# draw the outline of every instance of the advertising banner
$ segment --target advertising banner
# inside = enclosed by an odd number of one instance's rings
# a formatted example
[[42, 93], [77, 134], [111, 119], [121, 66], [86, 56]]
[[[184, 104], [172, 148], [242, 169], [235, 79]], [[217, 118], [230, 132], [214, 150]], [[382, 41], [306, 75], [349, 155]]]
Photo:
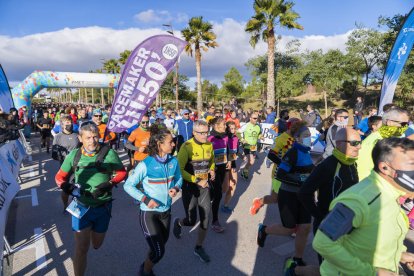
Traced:
[[9, 113], [10, 108], [15, 106], [14, 105], [11, 93], [7, 79], [4, 71], [1, 65], [0, 66], [0, 107], [5, 113]]

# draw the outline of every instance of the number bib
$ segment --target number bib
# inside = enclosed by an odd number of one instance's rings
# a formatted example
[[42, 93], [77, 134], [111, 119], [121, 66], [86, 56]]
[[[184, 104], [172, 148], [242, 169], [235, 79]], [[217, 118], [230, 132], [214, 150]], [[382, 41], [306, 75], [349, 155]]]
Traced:
[[90, 207], [86, 207], [79, 204], [78, 203], [76, 199], [73, 199], [66, 209], [70, 214], [76, 218], [81, 219], [88, 211]]
[[215, 162], [217, 165], [224, 164], [227, 162], [227, 156], [225, 154], [221, 154], [219, 155], [215, 155]]
[[198, 178], [202, 180], [207, 180], [208, 178], [208, 171], [202, 170], [198, 171], [195, 171], [195, 177]]
[[257, 145], [250, 145], [250, 151], [257, 151]]

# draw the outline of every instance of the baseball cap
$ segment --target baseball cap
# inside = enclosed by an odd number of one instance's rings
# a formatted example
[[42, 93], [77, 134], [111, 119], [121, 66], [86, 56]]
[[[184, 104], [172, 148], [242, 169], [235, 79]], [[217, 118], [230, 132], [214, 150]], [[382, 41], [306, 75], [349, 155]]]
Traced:
[[93, 111], [93, 115], [99, 115], [97, 114], [102, 115], [102, 111], [100, 109], [96, 109], [94, 110]]
[[190, 113], [188, 109], [183, 109], [181, 113], [181, 115], [183, 115], [187, 113]]

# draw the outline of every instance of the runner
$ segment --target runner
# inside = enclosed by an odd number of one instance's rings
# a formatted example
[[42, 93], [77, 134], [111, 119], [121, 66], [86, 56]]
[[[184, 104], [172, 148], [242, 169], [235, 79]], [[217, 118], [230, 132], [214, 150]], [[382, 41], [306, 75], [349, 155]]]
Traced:
[[182, 119], [180, 119], [176, 120], [174, 128], [174, 132], [176, 135], [176, 147], [177, 153], [180, 149], [182, 144], [189, 140], [193, 135], [193, 128], [194, 122], [190, 120], [190, 114], [189, 110], [185, 109], [181, 111]]
[[[173, 138], [169, 130], [153, 125], [150, 129], [151, 136], [148, 148], [149, 156], [139, 163], [124, 185], [124, 189], [131, 197], [140, 202], [140, 224], [144, 235], [150, 248], [150, 252], [146, 260], [141, 266], [140, 275], [153, 275], [153, 266], [161, 260], [165, 252], [165, 248], [169, 235], [170, 228], [172, 199], [177, 195], [182, 185], [182, 179], [179, 165], [177, 159], [170, 155], [174, 146]], [[138, 189], [137, 185], [141, 182], [142, 189]]]
[[330, 208], [330, 212], [320, 225], [313, 242], [313, 247], [324, 259], [320, 269], [322, 275], [406, 275], [399, 263], [406, 264], [410, 270], [414, 270], [414, 254], [407, 252], [404, 244], [404, 240], [408, 231], [408, 223], [407, 218], [400, 206], [399, 200], [400, 196], [413, 197], [414, 188], [414, 142], [406, 138], [394, 138], [379, 140], [372, 150], [373, 169], [369, 175], [357, 184], [345, 191], [332, 201]]
[[203, 248], [203, 243], [206, 236], [209, 223], [209, 218], [211, 207], [209, 185], [209, 181], [214, 181], [215, 175], [214, 169], [215, 169], [213, 148], [211, 143], [207, 141], [208, 133], [208, 126], [206, 122], [201, 121], [194, 122], [193, 138], [183, 144], [177, 156], [184, 181], [182, 188], [182, 197], [186, 218], [182, 219], [176, 218], [174, 221], [174, 226], [173, 233], [176, 238], [180, 240], [182, 233], [182, 226], [195, 226], [197, 218], [197, 209], [200, 217], [200, 223], [197, 241], [194, 252], [203, 262], [210, 262], [210, 258]]
[[295, 141], [291, 149], [289, 149], [283, 158], [277, 172], [277, 179], [281, 181], [281, 185], [278, 198], [279, 213], [281, 218], [282, 224], [275, 224], [268, 226], [263, 224], [259, 224], [257, 236], [257, 243], [260, 247], [264, 246], [267, 235], [290, 235], [296, 232], [295, 243], [295, 254], [293, 258], [289, 258], [286, 262], [284, 271], [287, 272], [293, 269], [297, 266], [304, 266], [307, 264], [302, 260], [307, 240], [311, 227], [311, 215], [303, 206], [298, 198], [297, 193], [306, 179], [312, 171], [314, 166], [310, 155], [311, 135], [306, 122], [302, 121], [298, 130], [292, 134], [295, 139]]
[[293, 133], [297, 132], [301, 126], [300, 120], [296, 118], [292, 118], [288, 123], [288, 131], [284, 132], [279, 136], [275, 138], [274, 147], [269, 151], [268, 156], [269, 160], [274, 163], [272, 170], [271, 176], [272, 182], [272, 187], [271, 194], [265, 196], [261, 198], [254, 198], [253, 203], [250, 209], [250, 214], [254, 215], [266, 204], [273, 204], [277, 203], [279, 190], [281, 183], [280, 181], [276, 179], [277, 171], [278, 167], [281, 163], [283, 157], [286, 153], [292, 146], [294, 142]]
[[[301, 202], [314, 218], [313, 225], [313, 233], [315, 234], [321, 222], [329, 212], [329, 206], [333, 199], [350, 187], [359, 182], [356, 163], [361, 145], [361, 139], [359, 134], [356, 130], [349, 128], [341, 128], [336, 135], [336, 145], [333, 154], [319, 164], [312, 172], [300, 189], [298, 195]], [[322, 259], [318, 254], [319, 262], [321, 265]], [[317, 193], [317, 199], [315, 199], [315, 193]]]
[[74, 266], [74, 272], [76, 276], [81, 276], [85, 274], [87, 263], [87, 255], [90, 244], [97, 250], [102, 244], [110, 222], [112, 203], [112, 187], [122, 181], [126, 177], [126, 172], [123, 165], [116, 152], [106, 146], [99, 146], [99, 131], [97, 127], [94, 123], [84, 123], [80, 129], [80, 140], [83, 144], [81, 148], [73, 151], [66, 157], [60, 169], [55, 178], [57, 185], [68, 194], [78, 196], [76, 187], [74, 183], [69, 183], [69, 178], [73, 172], [75, 176], [75, 181], [80, 187], [80, 195], [79, 199], [75, 199], [68, 207], [74, 214], [72, 217], [72, 228], [75, 233], [75, 255], [73, 260]]
[[[103, 113], [102, 113], [101, 109], [95, 109], [93, 112], [92, 121], [97, 125], [99, 132], [99, 143], [103, 144], [104, 143], [109, 143], [114, 140], [116, 139], [116, 134], [112, 132], [108, 132], [105, 136], [106, 126], [106, 124], [102, 122]], [[105, 137], [105, 141], [102, 139], [104, 139], [104, 135]]]
[[49, 116], [49, 112], [46, 108], [43, 112], [43, 117], [38, 120], [37, 126], [40, 130], [41, 136], [41, 148], [45, 148], [46, 146], [47, 152], [48, 153], [49, 153], [50, 143], [51, 132], [53, 123], [52, 124], [52, 120]]
[[226, 130], [225, 120], [222, 116], [214, 118], [211, 122], [213, 128], [208, 139], [209, 142], [212, 143], [214, 152], [215, 172], [215, 178], [210, 188], [212, 204], [212, 211], [213, 217], [212, 224], [212, 228], [217, 234], [222, 232], [226, 229], [221, 226], [218, 217], [218, 213], [223, 192], [222, 187], [223, 187], [226, 173], [226, 169], [227, 170], [231, 168], [231, 161], [228, 160], [228, 136]]
[[238, 149], [238, 145], [239, 141], [235, 131], [237, 127], [234, 121], [229, 121], [226, 123], [227, 129], [226, 127], [226, 132], [228, 136], [228, 159], [231, 163], [230, 168], [226, 168], [226, 172], [224, 181], [223, 186], [223, 193], [225, 193], [224, 203], [221, 210], [225, 213], [232, 213], [233, 209], [229, 207], [229, 203], [234, 195], [237, 183], [237, 177], [236, 164]]
[[126, 141], [125, 147], [130, 150], [135, 151], [134, 156], [132, 160], [132, 167], [136, 166], [140, 162], [145, 159], [148, 155], [148, 147], [150, 139], [149, 123], [149, 119], [148, 115], [143, 115], [140, 123], [138, 128], [134, 130], [128, 138], [127, 143]]
[[245, 155], [243, 159], [243, 162], [240, 169], [241, 171], [241, 177], [248, 181], [249, 175], [249, 170], [251, 166], [253, 166], [257, 152], [257, 145], [258, 141], [261, 137], [261, 129], [257, 122], [259, 114], [257, 111], [254, 111], [250, 118], [250, 122], [246, 124], [240, 129], [238, 131], [239, 138], [243, 146]]
[[[52, 159], [59, 161], [61, 166], [66, 157], [69, 153], [69, 152], [78, 147], [79, 147], [79, 143], [78, 134], [73, 132], [73, 126], [72, 119], [70, 115], [65, 115], [65, 114], [60, 117], [61, 125], [62, 132], [59, 133], [54, 137], [52, 149]], [[68, 205], [69, 195], [63, 191], [61, 193], [61, 197], [64, 207], [64, 213], [66, 213], [66, 209]]]

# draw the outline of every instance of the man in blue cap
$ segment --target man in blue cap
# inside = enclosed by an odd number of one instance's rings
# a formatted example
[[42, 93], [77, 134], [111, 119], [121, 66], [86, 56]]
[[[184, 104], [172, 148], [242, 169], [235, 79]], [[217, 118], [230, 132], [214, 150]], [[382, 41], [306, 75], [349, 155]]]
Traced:
[[174, 132], [176, 135], [177, 143], [176, 141], [177, 149], [178, 152], [180, 148], [183, 143], [192, 138], [193, 134], [193, 122], [190, 118], [190, 113], [188, 109], [183, 109], [181, 113], [182, 117], [182, 119], [177, 120], [174, 127]]

